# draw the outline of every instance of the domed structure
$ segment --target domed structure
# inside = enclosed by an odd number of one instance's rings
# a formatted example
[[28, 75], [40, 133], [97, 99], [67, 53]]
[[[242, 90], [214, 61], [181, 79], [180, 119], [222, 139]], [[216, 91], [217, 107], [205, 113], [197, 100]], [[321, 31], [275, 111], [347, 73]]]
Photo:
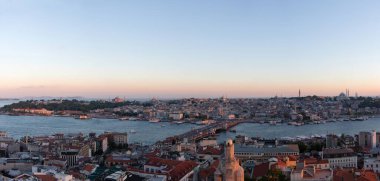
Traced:
[[214, 175], [214, 180], [217, 181], [244, 181], [244, 169], [239, 165], [239, 161], [235, 158], [234, 153], [234, 146], [233, 142], [230, 138], [226, 143], [225, 152], [225, 156], [224, 160], [222, 160]]

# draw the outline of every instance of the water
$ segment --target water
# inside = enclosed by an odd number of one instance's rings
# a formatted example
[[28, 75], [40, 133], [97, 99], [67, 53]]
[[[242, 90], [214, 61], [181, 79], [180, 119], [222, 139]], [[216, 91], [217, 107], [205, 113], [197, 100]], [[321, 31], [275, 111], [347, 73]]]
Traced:
[[309, 137], [313, 135], [324, 135], [332, 133], [336, 134], [340, 134], [353, 135], [357, 134], [361, 131], [368, 131], [375, 130], [380, 131], [380, 118], [374, 118], [364, 121], [358, 121], [336, 122], [332, 122], [324, 124], [319, 124], [299, 126], [293, 126], [285, 124], [274, 126], [268, 124], [246, 123], [240, 124], [233, 128], [236, 130], [236, 133], [227, 132], [219, 135], [218, 140], [220, 142], [224, 141], [228, 138], [233, 138], [237, 135], [242, 135], [250, 137], [278, 138], [289, 137], [305, 136]]
[[0, 100], [0, 107], [2, 107], [6, 105], [9, 105], [10, 104], [19, 102], [19, 100]]
[[[124, 121], [104, 119], [79, 120], [67, 117], [51, 117], [29, 116], [12, 116], [0, 115], [0, 130], [7, 131], [10, 136], [17, 138], [26, 135], [50, 135], [56, 133], [77, 133], [81, 132], [85, 134], [92, 132], [100, 134], [106, 131], [130, 132], [132, 130], [137, 130], [135, 134], [129, 133], [129, 140], [132, 142], [140, 142], [146, 144], [151, 144], [170, 136], [181, 134], [199, 126], [191, 124], [181, 124], [181, 125], [166, 123], [159, 123], [155, 124], [144, 121]], [[229, 138], [233, 138], [237, 135], [243, 135], [251, 137], [277, 138], [318, 135], [325, 135], [329, 133], [354, 135], [362, 131], [366, 131], [375, 130], [380, 131], [380, 118], [374, 118], [364, 121], [336, 122], [316, 125], [292, 126], [285, 124], [274, 126], [266, 124], [243, 123], [235, 127], [236, 133], [226, 132], [228, 133], [221, 133], [218, 137], [218, 141], [222, 142]], [[16, 101], [0, 101], [0, 106], [12, 103]], [[165, 128], [160, 126], [165, 124]]]
[[[19, 138], [26, 135], [36, 136], [39, 135], [51, 135], [57, 133], [80, 133], [87, 134], [91, 132], [94, 132], [98, 134], [103, 133], [106, 131], [127, 132], [129, 133], [129, 142], [139, 142], [145, 144], [152, 144], [159, 140], [163, 140], [168, 137], [180, 134], [188, 131], [194, 128], [198, 128], [199, 126], [191, 124], [182, 124], [178, 125], [165, 122], [157, 123], [150, 123], [146, 121], [122, 121], [110, 119], [100, 119], [80, 120], [69, 117], [53, 117], [31, 116], [14, 116], [0, 115], [0, 130], [8, 132], [8, 135], [15, 138]], [[130, 133], [131, 130], [135, 130], [137, 133]], [[160, 125], [166, 126], [164, 128]]]

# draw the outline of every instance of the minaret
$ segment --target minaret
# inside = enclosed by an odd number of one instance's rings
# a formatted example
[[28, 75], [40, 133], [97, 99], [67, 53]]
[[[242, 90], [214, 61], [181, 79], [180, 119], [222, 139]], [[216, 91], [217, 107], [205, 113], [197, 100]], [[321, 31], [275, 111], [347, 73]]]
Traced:
[[299, 99], [301, 96], [301, 90], [299, 88]]

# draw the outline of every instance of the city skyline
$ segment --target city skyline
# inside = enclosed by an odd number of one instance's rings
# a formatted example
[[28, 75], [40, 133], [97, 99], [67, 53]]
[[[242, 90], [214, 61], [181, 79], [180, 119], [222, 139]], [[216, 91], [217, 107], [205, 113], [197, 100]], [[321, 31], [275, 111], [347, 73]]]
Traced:
[[372, 1], [361, 2], [349, 1], [321, 1], [317, 2], [283, 1], [260, 2], [198, 1], [187, 2], [165, 1], [156, 2], [138, 1], [132, 2], [116, 1], [104, 3], [100, 1], [79, 1], [75, 2], [57, 1], [0, 1], [0, 90], [0, 97], [52, 96], [57, 97], [77, 96], [103, 98], [118, 96], [130, 98], [150, 98], [219, 97], [224, 95], [228, 97], [270, 97], [277, 96], [296, 97], [300, 88], [303, 95], [335, 96], [349, 88], [353, 97], [357, 91], [360, 96], [379, 96], [380, 58], [380, 29], [379, 14], [380, 2]]

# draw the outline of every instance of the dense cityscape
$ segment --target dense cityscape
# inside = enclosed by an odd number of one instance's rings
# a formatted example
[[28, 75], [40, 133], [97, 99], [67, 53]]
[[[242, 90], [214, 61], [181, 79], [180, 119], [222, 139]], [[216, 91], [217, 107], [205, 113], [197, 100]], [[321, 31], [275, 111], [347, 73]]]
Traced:
[[129, 136], [135, 132], [116, 132], [108, 130], [101, 134], [91, 133], [57, 133], [50, 135], [28, 135], [18, 138], [9, 137], [6, 131], [0, 132], [1, 158], [0, 168], [3, 180], [118, 180], [172, 180], [177, 181], [248, 180], [378, 180], [380, 161], [377, 156], [380, 152], [380, 133], [375, 130], [358, 130], [356, 135], [340, 134], [332, 134], [284, 139], [278, 138], [252, 137], [240, 135], [221, 143], [217, 141], [217, 136], [224, 132], [235, 132], [234, 127], [242, 123], [267, 124], [274, 126], [281, 126], [285, 125], [300, 126], [307, 124], [328, 124], [334, 122], [365, 121], [379, 117], [380, 109], [380, 98], [349, 96], [347, 92], [334, 97], [302, 96], [299, 91], [299, 97], [287, 98], [278, 97], [270, 98], [240, 99], [223, 97], [215, 99], [198, 99], [194, 98], [171, 100], [128, 101], [118, 97], [111, 100], [84, 101], [61, 99], [15, 101], [15, 103], [3, 106], [1, 113], [10, 116], [46, 116], [73, 117], [81, 121], [90, 121], [101, 118], [123, 121], [145, 121], [151, 124], [160, 124], [166, 122], [173, 124], [194, 124], [202, 126], [178, 135], [174, 135], [150, 145], [129, 141]]
[[216, 99], [198, 99], [194, 98], [173, 100], [163, 100], [153, 99], [149, 101], [142, 102], [136, 101], [128, 101], [118, 97], [111, 100], [83, 101], [75, 100], [56, 99], [48, 100], [29, 100], [7, 105], [0, 109], [3, 114], [16, 115], [72, 116], [80, 119], [101, 118], [105, 118], [125, 120], [138, 120], [154, 122], [167, 121], [174, 121], [179, 124], [186, 122], [202, 124], [208, 124], [220, 120], [233, 120], [254, 121], [263, 123], [267, 122], [274, 125], [284, 123], [295, 125], [312, 124], [319, 124], [328, 122], [343, 121], [361, 121], [380, 114], [380, 98], [364, 97], [350, 97], [347, 93], [342, 93], [335, 97], [323, 97], [313, 96], [301, 97], [301, 91], [299, 97], [289, 98], [273, 97], [275, 98], [252, 98], [230, 99], [223, 97]]
[[380, 181], [380, 0], [354, 0], [252, 0], [244, 1], [216, 0], [6, 0], [0, 0], [0, 181]]

